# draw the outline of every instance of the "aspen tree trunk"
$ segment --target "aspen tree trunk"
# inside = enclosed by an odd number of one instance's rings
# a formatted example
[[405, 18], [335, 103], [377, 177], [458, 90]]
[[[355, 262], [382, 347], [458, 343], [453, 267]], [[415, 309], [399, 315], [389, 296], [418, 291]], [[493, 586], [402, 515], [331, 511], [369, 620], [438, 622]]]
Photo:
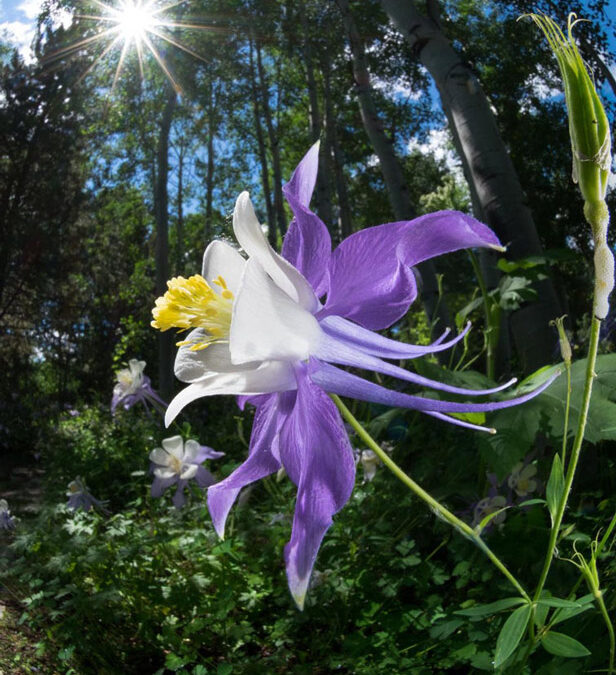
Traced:
[[268, 226], [268, 235], [270, 242], [275, 245], [276, 241], [276, 225], [271, 198], [271, 191], [269, 179], [269, 172], [266, 149], [262, 125], [261, 113], [255, 73], [253, 39], [249, 39], [249, 53], [251, 84], [251, 94], [257, 141], [259, 158], [261, 169], [261, 175]]
[[350, 235], [353, 231], [347, 185], [343, 167], [343, 162], [336, 131], [336, 120], [331, 95], [331, 67], [329, 56], [325, 50], [321, 60], [321, 67], [324, 83], [325, 130], [326, 138], [326, 147], [331, 149], [334, 171], [336, 191], [338, 196], [339, 214], [339, 238], [343, 239]]
[[[350, 11], [348, 0], [336, 0], [343, 16], [343, 20], [351, 48], [353, 72], [362, 121], [379, 161], [388, 192], [389, 199], [396, 219], [401, 221], [413, 219], [417, 215], [412, 205], [408, 189], [399, 160], [395, 154], [392, 141], [385, 133], [375, 104], [365, 54], [364, 46]], [[426, 261], [417, 266], [421, 276], [420, 292], [423, 305], [429, 320], [433, 326], [435, 334], [440, 334], [447, 327], [453, 325], [442, 297], [439, 303], [438, 285], [434, 263]]]
[[179, 144], [178, 163], [178, 179], [176, 199], [177, 216], [176, 229], [176, 275], [181, 275], [183, 271], [183, 257], [184, 251], [183, 247], [184, 229], [183, 206], [183, 182], [184, 164], [186, 148], [184, 139], [181, 139]]
[[261, 97], [272, 159], [272, 164], [274, 187], [274, 205], [275, 227], [270, 230], [270, 241], [273, 246], [277, 244], [278, 233], [283, 236], [286, 231], [286, 219], [283, 202], [282, 183], [282, 177], [280, 163], [280, 153], [278, 133], [274, 126], [269, 97], [269, 89], [263, 65], [261, 50], [258, 40], [255, 46], [258, 78], [260, 87]]
[[[305, 0], [298, 0], [298, 10], [303, 36], [303, 45], [304, 61], [309, 99], [310, 125], [311, 138], [313, 143], [320, 139], [322, 128], [322, 120], [319, 105], [318, 89], [315, 75], [314, 62], [310, 34], [309, 22], [306, 15]], [[333, 228], [332, 200], [330, 187], [332, 183], [329, 158], [330, 152], [327, 135], [319, 154], [319, 170], [317, 175], [316, 192], [316, 211], [328, 228]]]
[[213, 225], [212, 221], [213, 215], [213, 188], [214, 166], [214, 139], [216, 127], [215, 114], [215, 98], [213, 85], [210, 79], [209, 85], [207, 114], [208, 118], [207, 145], [206, 196], [205, 233], [205, 241], [206, 245], [210, 243], [213, 233]]
[[[154, 191], [154, 207], [156, 231], [155, 261], [156, 265], [155, 285], [157, 296], [163, 295], [167, 288], [166, 283], [169, 277], [168, 205], [168, 161], [170, 128], [177, 101], [176, 92], [169, 89], [160, 124], [157, 150], [156, 173]], [[168, 332], [158, 334], [159, 378], [159, 391], [163, 399], [169, 400], [172, 394], [173, 380], [173, 335]]]
[[[508, 256], [514, 260], [543, 253], [539, 237], [514, 167], [501, 138], [488, 100], [477, 79], [443, 34], [437, 17], [438, 3], [432, 0], [427, 3], [430, 16], [423, 16], [411, 0], [381, 0], [382, 6], [434, 79], [440, 94], [443, 107], [461, 147], [461, 155], [480, 205], [482, 218], [508, 247]], [[561, 314], [557, 295], [550, 279], [536, 284], [537, 300], [510, 314], [510, 326], [523, 371], [533, 371], [551, 358], [555, 339], [549, 321]]]

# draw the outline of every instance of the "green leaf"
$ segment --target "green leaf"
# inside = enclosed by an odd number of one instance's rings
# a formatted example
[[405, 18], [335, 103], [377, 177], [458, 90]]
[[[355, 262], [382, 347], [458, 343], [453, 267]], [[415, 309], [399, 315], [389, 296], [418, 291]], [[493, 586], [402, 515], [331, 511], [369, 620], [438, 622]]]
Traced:
[[576, 601], [572, 601], [554, 597], [548, 597], [537, 600], [537, 604], [555, 608], [576, 609], [581, 607], [580, 603]]
[[[531, 451], [538, 431], [543, 428], [553, 439], [561, 439], [564, 432], [564, 414], [567, 384], [566, 377], [562, 376], [554, 381], [546, 391], [523, 405], [502, 410], [488, 416], [488, 424], [497, 429], [497, 434], [491, 436], [485, 435], [479, 439], [482, 455], [488, 466], [501, 478], [507, 475], [515, 464]], [[616, 353], [598, 356], [595, 371], [597, 375], [594, 381], [591, 402], [585, 434], [585, 441], [596, 443], [602, 440], [616, 440]], [[585, 378], [586, 359], [573, 362], [571, 369], [572, 391], [569, 429], [575, 429], [578, 424]], [[515, 390], [507, 392], [507, 397], [517, 396], [536, 388], [563, 365], [543, 368], [526, 378]]]
[[548, 631], [542, 638], [542, 646], [551, 654], [567, 658], [575, 658], [587, 656], [591, 653], [587, 648], [578, 641], [571, 637], [564, 634], [553, 631]]
[[534, 498], [536, 499], [530, 499], [522, 502], [517, 505], [519, 507], [527, 507], [532, 505], [543, 504], [547, 504], [546, 500], [538, 498]]
[[513, 611], [504, 624], [498, 637], [496, 647], [494, 659], [494, 667], [498, 669], [509, 657], [514, 652], [523, 636], [527, 625], [531, 615], [531, 604], [525, 604]]
[[559, 455], [555, 454], [551, 471], [546, 488], [546, 498], [552, 522], [554, 523], [559, 506], [564, 490], [565, 482], [562, 464]]
[[455, 611], [454, 614], [471, 617], [477, 617], [491, 615], [503, 610], [522, 604], [526, 602], [522, 597], [508, 597], [488, 604], [480, 605], [460, 610]]
[[564, 609], [566, 608], [558, 609], [553, 615], [551, 621], [551, 625], [556, 625], [592, 608], [594, 600], [593, 594], [588, 594], [576, 600], [578, 607], [576, 608]]
[[490, 521], [502, 512], [510, 508], [510, 506], [506, 506], [492, 512], [485, 516], [475, 528], [475, 530], [479, 535], [482, 531], [488, 525]]

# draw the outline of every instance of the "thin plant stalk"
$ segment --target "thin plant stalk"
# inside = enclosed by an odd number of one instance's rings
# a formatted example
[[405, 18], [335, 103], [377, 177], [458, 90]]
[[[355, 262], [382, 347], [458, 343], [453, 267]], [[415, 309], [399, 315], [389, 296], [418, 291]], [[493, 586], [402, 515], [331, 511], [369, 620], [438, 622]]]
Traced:
[[474, 542], [516, 589], [520, 596], [530, 603], [530, 597], [520, 583], [504, 564], [492, 551], [473, 528], [456, 516], [427, 492], [405, 473], [385, 452], [373, 439], [336, 394], [329, 394], [342, 415], [353, 428], [358, 435], [379, 458], [386, 467], [418, 497], [428, 504], [432, 511]]
[[570, 415], [571, 385], [571, 365], [569, 362], [565, 362], [566, 369], [567, 385], [566, 402], [565, 409], [564, 426], [562, 447], [561, 454], [562, 466], [566, 467], [566, 457], [568, 434], [568, 426]]
[[563, 491], [554, 520], [543, 567], [534, 596], [534, 601], [538, 600], [544, 587], [552, 562], [561, 525], [578, 463], [586, 426], [592, 391], [593, 381], [596, 376], [595, 369], [599, 340], [599, 334], [601, 321], [594, 316], [591, 325], [585, 382], [582, 403], [577, 429], [565, 478], [565, 483]]

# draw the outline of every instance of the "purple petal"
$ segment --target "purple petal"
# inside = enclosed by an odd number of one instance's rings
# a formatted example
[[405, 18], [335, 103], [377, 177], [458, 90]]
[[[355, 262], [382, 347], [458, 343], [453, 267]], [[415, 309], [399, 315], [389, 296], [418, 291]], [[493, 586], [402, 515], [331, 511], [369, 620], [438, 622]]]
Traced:
[[499, 392], [517, 382], [516, 378], [494, 388], [475, 390], [459, 387], [432, 380], [384, 361], [371, 355], [360, 352], [352, 344], [348, 344], [343, 340], [337, 339], [324, 335], [314, 355], [318, 359], [328, 362], [370, 370], [401, 379], [417, 385], [456, 394], [471, 396], [487, 395]]
[[282, 256], [299, 270], [311, 284], [318, 298], [326, 292], [326, 278], [327, 268], [331, 253], [331, 238], [325, 224], [308, 208], [317, 177], [319, 143], [316, 142], [297, 166], [290, 180], [283, 188], [284, 195], [294, 214], [294, 218], [289, 227], [283, 243]]
[[410, 268], [422, 261], [449, 252], [468, 247], [501, 247], [498, 239], [489, 228], [467, 215], [453, 211], [441, 211], [408, 221], [396, 222], [365, 229], [350, 236], [341, 243], [331, 256], [329, 270], [329, 285], [326, 305], [322, 315], [339, 315], [353, 320], [367, 328], [375, 330], [386, 328], [402, 316], [416, 296], [417, 288], [414, 276]]
[[282, 428], [280, 445], [281, 459], [287, 473], [298, 489], [291, 539], [284, 549], [289, 588], [298, 606], [302, 610], [312, 570], [320, 545], [325, 533], [332, 523], [332, 516], [341, 509], [350, 497], [355, 479], [355, 464], [352, 449], [337, 409], [325, 392], [311, 382], [306, 373], [298, 375], [298, 387], [295, 405]]
[[424, 412], [446, 413], [487, 412], [510, 407], [523, 403], [535, 397], [547, 388], [560, 373], [556, 371], [549, 379], [531, 392], [509, 400], [484, 403], [462, 403], [436, 400], [407, 394], [391, 390], [334, 367], [325, 363], [321, 363], [319, 369], [314, 371], [311, 375], [312, 380], [326, 391], [348, 397], [396, 407], [401, 407], [414, 409]]
[[280, 468], [280, 462], [272, 452], [272, 446], [276, 443], [280, 425], [282, 421], [278, 413], [279, 399], [286, 395], [272, 394], [261, 400], [261, 404], [257, 409], [253, 425], [250, 443], [250, 453], [248, 457], [230, 476], [209, 488], [207, 497], [208, 507], [215, 529], [219, 536], [223, 538], [226, 519], [231, 508], [241, 489], [251, 483], [275, 472]]

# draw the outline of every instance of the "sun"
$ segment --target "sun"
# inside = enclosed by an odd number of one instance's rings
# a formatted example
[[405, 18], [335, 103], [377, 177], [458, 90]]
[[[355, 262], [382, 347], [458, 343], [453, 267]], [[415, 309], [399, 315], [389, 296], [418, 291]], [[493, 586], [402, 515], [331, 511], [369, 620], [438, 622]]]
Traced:
[[204, 60], [200, 55], [181, 42], [172, 31], [181, 30], [201, 30], [218, 31], [216, 27], [174, 20], [169, 14], [170, 10], [183, 4], [183, 0], [163, 2], [155, 0], [121, 0], [111, 5], [98, 0], [92, 0], [93, 5], [100, 10], [100, 14], [76, 14], [75, 18], [94, 22], [97, 28], [94, 35], [76, 41], [67, 46], [56, 51], [46, 57], [44, 62], [49, 63], [78, 54], [85, 48], [100, 44], [105, 46], [79, 79], [82, 79], [114, 49], [120, 52], [111, 87], [113, 91], [121, 73], [129, 52], [136, 52], [141, 76], [144, 76], [144, 59], [149, 53], [154, 58], [177, 92], [181, 94], [181, 89], [155, 43], [157, 41], [163, 41], [186, 52], [199, 59]]
[[126, 40], [142, 41], [149, 31], [156, 28], [156, 12], [151, 3], [145, 5], [135, 2], [124, 2], [117, 11], [117, 24], [120, 32]]

